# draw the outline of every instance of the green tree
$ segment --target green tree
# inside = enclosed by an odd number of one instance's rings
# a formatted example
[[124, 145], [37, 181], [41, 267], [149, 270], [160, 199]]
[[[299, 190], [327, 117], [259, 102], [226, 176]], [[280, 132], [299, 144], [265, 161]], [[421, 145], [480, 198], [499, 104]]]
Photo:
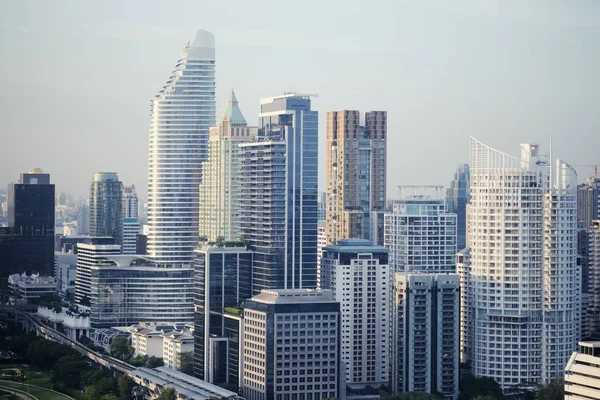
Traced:
[[110, 344], [110, 355], [123, 361], [129, 360], [133, 356], [134, 352], [134, 348], [131, 346], [129, 344], [128, 338], [121, 337], [114, 338]]
[[137, 355], [129, 360], [128, 362], [132, 365], [137, 367], [141, 367], [146, 365], [148, 361], [149, 357], [146, 355]]
[[381, 397], [382, 400], [440, 400], [440, 397], [434, 394], [422, 392], [404, 392], [406, 393], [401, 393], [397, 395], [385, 396]]
[[194, 373], [194, 353], [190, 351], [179, 354], [177, 362], [177, 369], [182, 372], [190, 375]]
[[164, 388], [160, 393], [156, 400], [176, 400], [176, 392], [174, 389], [170, 388]]
[[118, 385], [120, 397], [121, 400], [129, 400], [131, 397], [131, 393], [135, 385], [135, 383], [128, 375], [124, 374], [119, 377], [118, 381]]
[[152, 356], [147, 359], [146, 366], [149, 368], [156, 368], [162, 366], [164, 366], [164, 362], [162, 358], [160, 357], [159, 357]]
[[495, 400], [495, 398], [493, 396], [489, 395], [478, 395], [471, 400]]
[[87, 365], [83, 359], [79, 356], [64, 356], [55, 363], [52, 372], [52, 383], [62, 383], [65, 387], [74, 388], [79, 387], [82, 372], [87, 369]]
[[120, 398], [119, 397], [114, 395], [115, 394], [106, 394], [102, 396], [101, 396], [99, 400], [120, 400]]
[[564, 382], [562, 378], [558, 378], [544, 385], [540, 385], [537, 398], [539, 400], [560, 400], [564, 399]]
[[485, 377], [477, 378], [470, 374], [465, 374], [460, 377], [460, 394], [457, 400], [471, 400], [478, 396], [488, 396], [495, 400], [503, 400], [504, 396], [500, 386], [493, 378]]

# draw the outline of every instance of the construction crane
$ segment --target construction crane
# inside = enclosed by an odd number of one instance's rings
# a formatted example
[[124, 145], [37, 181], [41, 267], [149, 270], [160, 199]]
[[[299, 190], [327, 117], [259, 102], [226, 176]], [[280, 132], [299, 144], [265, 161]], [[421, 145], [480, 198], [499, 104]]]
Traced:
[[593, 168], [594, 172], [593, 176], [595, 181], [599, 176], [599, 172], [600, 164], [574, 164], [571, 166], [579, 168]]

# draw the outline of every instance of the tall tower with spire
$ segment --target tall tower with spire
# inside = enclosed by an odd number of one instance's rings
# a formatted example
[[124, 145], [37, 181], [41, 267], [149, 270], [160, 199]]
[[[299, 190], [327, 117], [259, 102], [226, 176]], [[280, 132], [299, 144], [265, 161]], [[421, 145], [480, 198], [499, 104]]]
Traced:
[[200, 30], [191, 44], [186, 47], [171, 76], [152, 102], [152, 112], [149, 143], [148, 220], [149, 229], [147, 247], [149, 257], [159, 264], [179, 265], [191, 263], [192, 253], [198, 242], [199, 187], [202, 175], [201, 163], [207, 159], [209, 128], [215, 124], [215, 39], [212, 33]]
[[246, 121], [239, 108], [237, 99], [232, 89], [227, 109], [219, 124], [210, 128], [210, 134], [208, 148], [208, 160], [202, 164], [203, 177], [200, 187], [199, 228], [200, 241], [213, 242], [220, 238], [224, 240], [240, 240], [240, 229], [239, 225], [240, 211], [240, 171], [239, 144], [253, 141], [258, 131], [257, 127], [248, 126]]

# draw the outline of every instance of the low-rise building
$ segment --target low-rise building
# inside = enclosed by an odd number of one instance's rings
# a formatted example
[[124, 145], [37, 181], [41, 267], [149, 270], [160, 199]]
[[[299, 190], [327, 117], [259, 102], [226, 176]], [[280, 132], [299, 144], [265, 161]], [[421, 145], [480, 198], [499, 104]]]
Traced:
[[180, 369], [180, 358], [183, 353], [193, 353], [194, 349], [194, 337], [189, 332], [179, 331], [171, 331], [173, 332], [166, 333], [162, 335], [162, 356], [164, 365], [172, 369]]
[[38, 274], [32, 274], [28, 276], [25, 272], [22, 274], [13, 274], [8, 277], [8, 284], [12, 294], [15, 297], [27, 301], [27, 302], [45, 295], [56, 294], [57, 290], [57, 285], [54, 277], [46, 276], [41, 276]]
[[573, 353], [565, 369], [564, 390], [564, 400], [600, 400], [600, 341], [589, 341], [587, 342], [579, 342], [580, 351]]
[[134, 355], [144, 355], [158, 357], [162, 357], [163, 353], [163, 332], [151, 328], [135, 326], [131, 330], [131, 344], [135, 351]]

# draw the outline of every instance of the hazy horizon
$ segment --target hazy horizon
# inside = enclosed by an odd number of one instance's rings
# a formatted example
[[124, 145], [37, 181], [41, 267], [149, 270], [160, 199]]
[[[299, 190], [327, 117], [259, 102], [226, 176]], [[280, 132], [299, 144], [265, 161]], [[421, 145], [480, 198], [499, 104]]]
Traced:
[[[468, 162], [469, 135], [509, 154], [519, 155], [519, 143], [540, 143], [546, 153], [552, 136], [553, 155], [575, 165], [600, 164], [600, 114], [596, 97], [600, 90], [600, 2], [591, 1], [568, 2], [550, 1], [419, 1], [336, 2], [305, 0], [300, 7], [276, 1], [179, 2], [175, 4], [151, 1], [48, 2], [0, 0], [0, 82], [3, 89], [0, 106], [2, 155], [0, 165], [0, 187], [17, 180], [20, 173], [38, 167], [49, 173], [57, 191], [86, 197], [94, 171], [115, 171], [126, 185], [135, 184], [142, 201], [147, 198], [148, 136], [151, 100], [168, 79], [185, 45], [200, 28], [213, 32], [216, 39], [217, 121], [225, 110], [232, 87], [248, 124], [256, 126], [260, 99], [290, 91], [317, 94], [312, 107], [319, 112], [320, 158], [319, 190], [325, 190], [325, 119], [327, 111], [345, 109], [388, 111], [388, 198], [397, 197], [396, 185], [433, 184], [448, 186], [457, 164]], [[588, 167], [579, 167], [580, 180], [594, 172]]]

